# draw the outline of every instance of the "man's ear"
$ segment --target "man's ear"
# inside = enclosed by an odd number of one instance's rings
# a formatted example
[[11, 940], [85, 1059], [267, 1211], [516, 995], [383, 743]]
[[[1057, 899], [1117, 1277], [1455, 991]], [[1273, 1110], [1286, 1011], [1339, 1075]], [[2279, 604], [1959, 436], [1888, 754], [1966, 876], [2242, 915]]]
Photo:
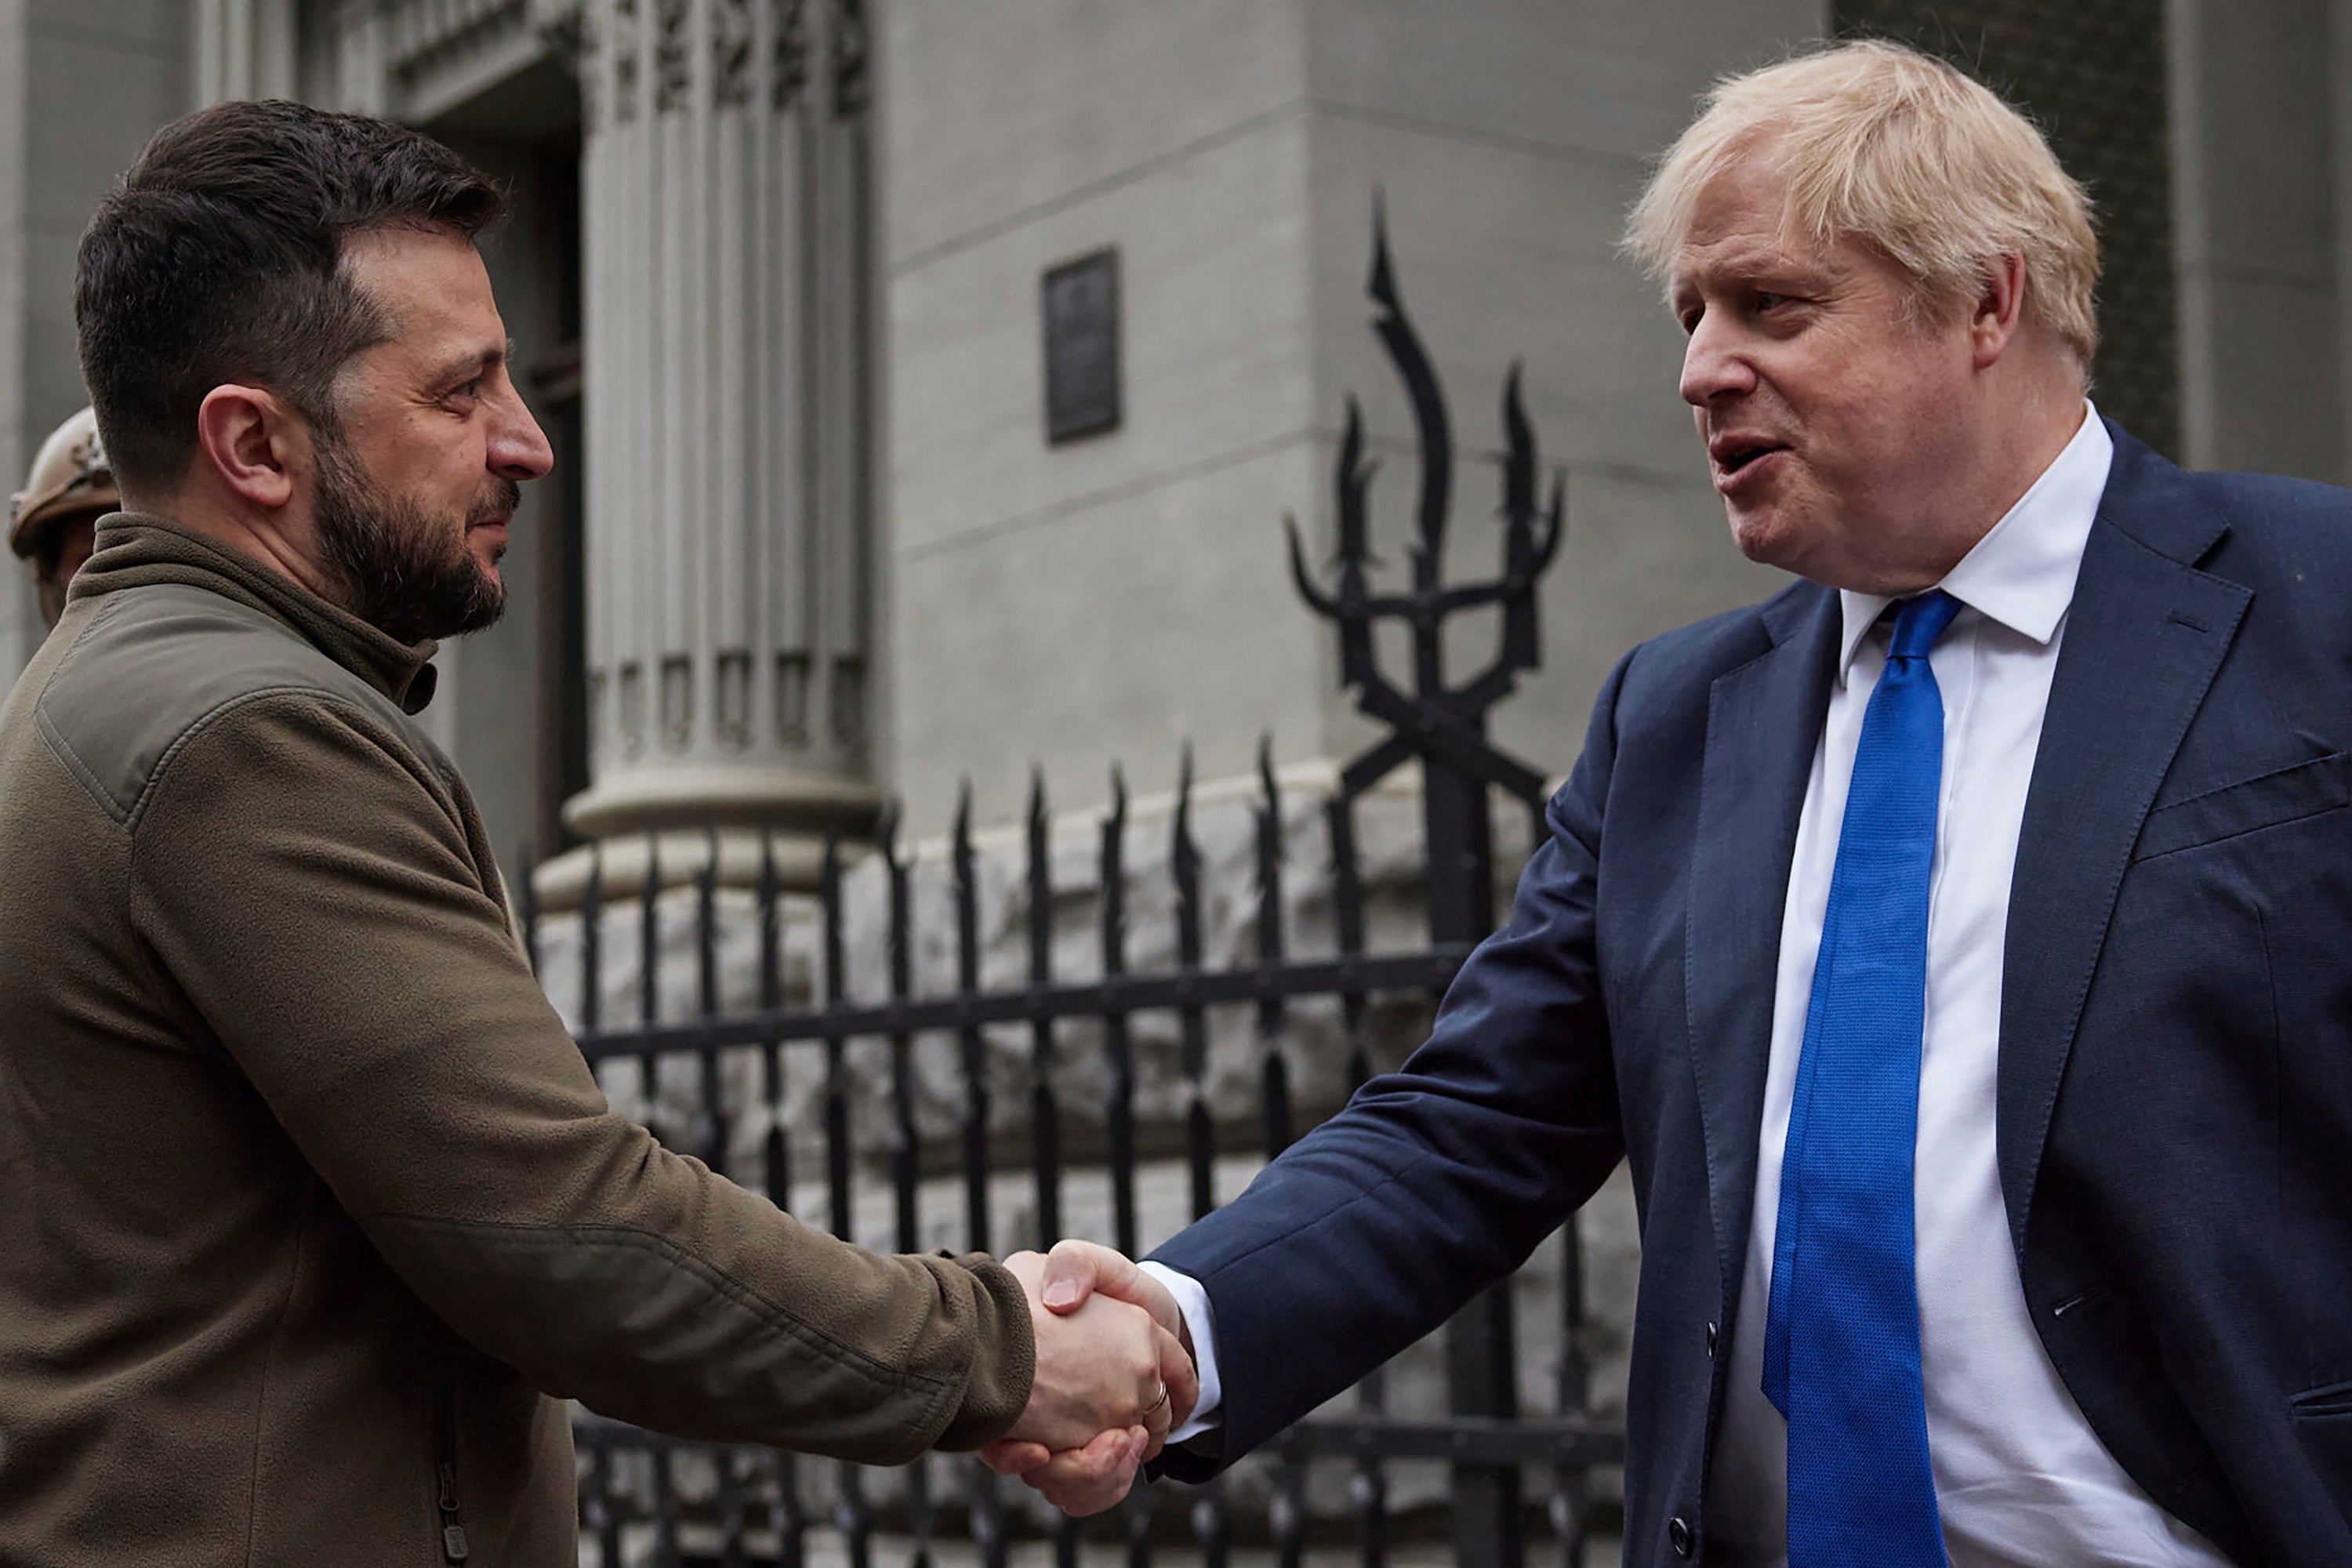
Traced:
[[1984, 267], [1979, 293], [1970, 314], [1970, 333], [1973, 360], [1978, 370], [1988, 369], [1998, 361], [2016, 335], [2022, 322], [2027, 279], [2023, 256], [2011, 251], [1991, 258]]
[[201, 403], [197, 420], [201, 458], [226, 488], [249, 504], [272, 510], [285, 507], [296, 489], [291, 467], [299, 419], [274, 394], [258, 387], [230, 384], [215, 387]]

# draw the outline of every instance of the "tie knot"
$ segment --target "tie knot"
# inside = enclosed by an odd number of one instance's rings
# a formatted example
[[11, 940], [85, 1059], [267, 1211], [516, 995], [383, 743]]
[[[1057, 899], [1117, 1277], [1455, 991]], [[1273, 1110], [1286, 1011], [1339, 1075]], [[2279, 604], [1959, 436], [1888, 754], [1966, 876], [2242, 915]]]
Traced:
[[1958, 601], [1939, 589], [1903, 601], [1897, 605], [1889, 654], [1892, 658], [1925, 658], [1949, 625], [1960, 607]]

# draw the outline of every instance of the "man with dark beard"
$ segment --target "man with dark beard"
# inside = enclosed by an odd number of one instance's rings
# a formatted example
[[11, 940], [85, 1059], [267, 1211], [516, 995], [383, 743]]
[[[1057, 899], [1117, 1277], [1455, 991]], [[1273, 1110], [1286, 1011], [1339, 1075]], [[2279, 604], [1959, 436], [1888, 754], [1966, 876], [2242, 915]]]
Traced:
[[657, 1429], [890, 1464], [1012, 1434], [1129, 1466], [1192, 1401], [1190, 1361], [1175, 1340], [1121, 1302], [1064, 1321], [1034, 1303], [1043, 1259], [876, 1256], [806, 1228], [614, 1114], [518, 952], [490, 848], [464, 782], [414, 720], [432, 694], [431, 640], [494, 620], [517, 487], [548, 471], [549, 447], [508, 376], [506, 337], [474, 239], [502, 210], [498, 190], [444, 148], [391, 124], [276, 102], [210, 109], [159, 132], [83, 236], [76, 292], [83, 369], [126, 509], [102, 521], [58, 627], [0, 710], [0, 1557], [62, 1568], [490, 1563], [541, 1568], [575, 1563], [572, 1453], [563, 1397]]
[[[411, 642], [484, 629], [503, 615], [504, 591], [501, 580], [475, 558], [465, 543], [479, 529], [497, 527], [502, 536], [520, 500], [520, 487], [511, 478], [494, 479], [466, 512], [464, 534], [454, 538], [407, 499], [374, 495], [350, 448], [339, 437], [314, 428], [315, 510], [319, 546], [326, 563], [344, 586], [353, 613], [399, 640]], [[491, 553], [491, 567], [505, 555], [503, 538]]]

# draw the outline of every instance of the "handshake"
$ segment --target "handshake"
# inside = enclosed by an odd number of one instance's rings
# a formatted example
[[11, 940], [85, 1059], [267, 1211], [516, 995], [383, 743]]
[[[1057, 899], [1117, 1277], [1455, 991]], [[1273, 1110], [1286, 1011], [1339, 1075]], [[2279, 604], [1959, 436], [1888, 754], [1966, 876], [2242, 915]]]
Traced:
[[1005, 1436], [982, 1450], [982, 1459], [1000, 1474], [1018, 1477], [1072, 1516], [1090, 1514], [1114, 1506], [1130, 1490], [1140, 1466], [1160, 1452], [1169, 1434], [1188, 1419], [1200, 1394], [1192, 1345], [1175, 1300], [1166, 1289], [1118, 1252], [1091, 1243], [1066, 1239], [1048, 1255], [1023, 1251], [1004, 1259], [1029, 1299], [1035, 1349], [1035, 1368], [1029, 1403]]

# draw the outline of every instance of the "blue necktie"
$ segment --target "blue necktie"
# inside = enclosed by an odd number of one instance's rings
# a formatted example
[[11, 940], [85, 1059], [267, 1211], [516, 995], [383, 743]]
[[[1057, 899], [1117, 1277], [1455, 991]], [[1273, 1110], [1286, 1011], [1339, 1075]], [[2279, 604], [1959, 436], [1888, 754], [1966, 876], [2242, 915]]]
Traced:
[[1930, 886], [1942, 756], [1943, 710], [1927, 655], [1959, 607], [1938, 590], [1899, 605], [1885, 668], [1866, 708], [1837, 848], [1783, 1158], [1763, 1373], [1763, 1391], [1788, 1419], [1789, 1568], [1946, 1568], [1925, 1419], [1916, 1265], [1914, 1184]]

